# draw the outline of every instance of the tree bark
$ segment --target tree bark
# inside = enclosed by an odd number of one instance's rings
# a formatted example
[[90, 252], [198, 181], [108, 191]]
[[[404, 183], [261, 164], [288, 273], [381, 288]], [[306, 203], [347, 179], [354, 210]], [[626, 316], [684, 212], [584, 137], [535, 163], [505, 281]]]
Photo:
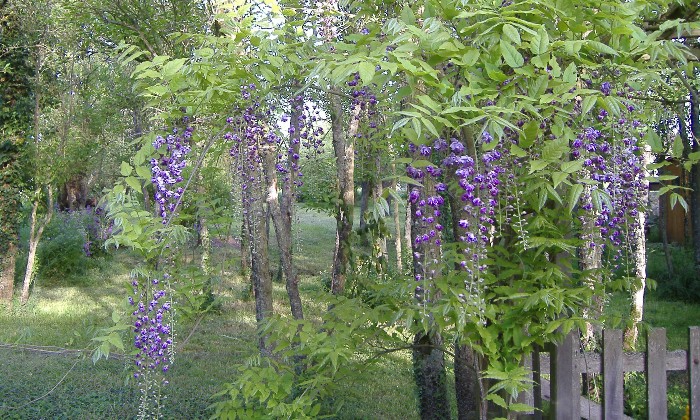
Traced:
[[370, 186], [370, 181], [366, 180], [362, 180], [360, 183], [361, 192], [360, 197], [360, 205], [359, 224], [358, 229], [361, 233], [360, 240], [360, 246], [363, 248], [369, 248], [369, 234], [367, 231], [367, 226], [366, 213], [368, 209], [369, 205], [369, 200], [371, 187]]
[[30, 223], [30, 228], [29, 249], [26, 269], [20, 301], [23, 306], [27, 303], [29, 296], [29, 291], [34, 275], [34, 268], [36, 260], [36, 255], [37, 249], [45, 228], [50, 223], [53, 213], [53, 192], [50, 186], [48, 189], [48, 207], [46, 216], [40, 223], [37, 219], [37, 212], [39, 204], [38, 192], [33, 204]]
[[[392, 208], [394, 227], [394, 240], [396, 259], [396, 269], [399, 274], [401, 274], [403, 270], [402, 249], [402, 242], [403, 238], [401, 234], [400, 217], [399, 213], [400, 209], [399, 201], [395, 199], [392, 202]], [[394, 177], [391, 182], [390, 188], [397, 192], [397, 179]], [[392, 162], [392, 172], [395, 177], [396, 175], [396, 164]]]
[[339, 198], [336, 210], [336, 240], [331, 282], [331, 292], [336, 295], [344, 293], [348, 267], [350, 262], [352, 241], [353, 218], [355, 201], [354, 188], [354, 154], [355, 136], [358, 130], [360, 108], [359, 104], [353, 107], [350, 119], [348, 133], [344, 132], [344, 120], [343, 103], [337, 91], [331, 93], [331, 117], [333, 144], [337, 167]]
[[[247, 239], [251, 261], [251, 281], [255, 298], [256, 318], [259, 329], [264, 323], [273, 313], [272, 282], [269, 260], [269, 239], [267, 235], [267, 212], [265, 204], [266, 200], [260, 165], [256, 163], [248, 163], [243, 165], [247, 169], [244, 174], [247, 185], [243, 190], [243, 205]], [[259, 335], [258, 340], [258, 345], [262, 356], [270, 356], [272, 351], [266, 335]], [[257, 161], [257, 156], [250, 156], [256, 154], [249, 152], [248, 157], [253, 162]]]
[[[597, 216], [595, 209], [583, 216], [582, 235], [584, 244], [579, 248], [580, 268], [585, 273], [584, 282], [592, 290], [602, 286], [602, 281], [599, 271], [602, 261], [602, 240], [599, 228], [595, 227], [595, 220]], [[599, 293], [594, 293], [594, 297], [590, 308], [584, 308], [583, 315], [586, 320], [586, 329], [583, 334], [585, 343], [594, 343], [597, 339], [597, 330], [589, 320], [597, 319], [602, 315], [603, 301]], [[585, 186], [583, 194], [590, 198], [590, 186]], [[592, 248], [591, 244], [595, 244]]]
[[637, 278], [637, 282], [634, 286], [631, 292], [632, 301], [630, 317], [631, 325], [625, 328], [624, 337], [624, 342], [626, 349], [631, 350], [635, 348], [638, 336], [638, 325], [642, 321], [644, 305], [644, 296], [646, 285], [646, 266], [647, 262], [646, 251], [646, 233], [645, 229], [646, 219], [646, 215], [643, 209], [648, 208], [649, 194], [649, 184], [646, 180], [647, 173], [646, 168], [648, 164], [652, 161], [651, 153], [645, 150], [643, 154], [645, 178], [642, 182], [643, 187], [641, 200], [642, 204], [637, 215], [636, 222], [632, 232], [633, 240], [632, 247], [635, 277]]
[[478, 359], [473, 349], [466, 345], [462, 344], [456, 343], [455, 348], [454, 364], [455, 388], [456, 401], [459, 420], [466, 420], [476, 418], [478, 414], [480, 395], [478, 377], [475, 367], [478, 365]]
[[13, 298], [14, 290], [15, 262], [16, 263], [17, 248], [15, 242], [10, 242], [7, 251], [2, 260], [2, 265], [0, 265], [0, 303], [2, 301], [11, 303]]
[[449, 401], [447, 397], [447, 392], [444, 353], [441, 349], [443, 342], [439, 333], [434, 329], [429, 333], [420, 333], [415, 335], [413, 346], [413, 363], [415, 380], [418, 388], [419, 406], [420, 415], [422, 420], [435, 419], [450, 419]]
[[[382, 272], [386, 272], [387, 260], [387, 247], [386, 238], [381, 230], [378, 229], [373, 245], [375, 255], [376, 255], [378, 271]], [[375, 153], [375, 179], [372, 188], [372, 195], [375, 206], [379, 205], [383, 195], [383, 186], [380, 175], [381, 173], [381, 157], [377, 150]]]
[[[695, 164], [691, 169], [691, 213], [694, 253], [694, 258], [696, 270], [700, 275], [700, 164]], [[691, 93], [690, 104], [690, 133], [695, 137], [700, 139], [700, 98], [697, 98], [696, 94]], [[692, 152], [700, 151], [700, 146], [697, 141], [692, 140]]]
[[[296, 319], [303, 319], [303, 310], [298, 285], [298, 278], [296, 270], [293, 264], [292, 235], [292, 202], [293, 188], [291, 184], [294, 179], [289, 179], [284, 185], [284, 192], [280, 202], [276, 164], [276, 151], [271, 149], [264, 151], [264, 165], [267, 194], [266, 200], [271, 214], [280, 251], [282, 269], [286, 282], [286, 287], [292, 315]], [[286, 175], [291, 178], [293, 171], [289, 171]], [[296, 121], [292, 112], [292, 122]]]

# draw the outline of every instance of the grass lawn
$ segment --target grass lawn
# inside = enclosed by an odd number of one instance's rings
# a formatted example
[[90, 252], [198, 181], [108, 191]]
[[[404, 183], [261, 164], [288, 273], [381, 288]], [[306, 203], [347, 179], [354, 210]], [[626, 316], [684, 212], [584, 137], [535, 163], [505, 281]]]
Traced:
[[[93, 364], [90, 358], [91, 339], [99, 330], [112, 324], [111, 315], [114, 310], [125, 310], [130, 271], [137, 262], [128, 252], [121, 250], [98, 271], [94, 269], [80, 286], [62, 286], [59, 279], [37, 284], [26, 307], [0, 308], [0, 418], [15, 419], [55, 418], [66, 419], [120, 419], [136, 417], [140, 393], [132, 378], [132, 362], [129, 356], [119, 355]], [[221, 298], [221, 311], [207, 315], [198, 323], [193, 320], [178, 322], [176, 333], [177, 350], [175, 363], [169, 373], [170, 385], [166, 388], [167, 400], [163, 412], [164, 418], [181, 419], [208, 418], [212, 413], [206, 409], [212, 402], [210, 396], [236, 378], [238, 366], [256, 354], [254, 304], [250, 296], [248, 284], [238, 274], [237, 251], [221, 246], [215, 252], [213, 263], [223, 273], [215, 291]], [[410, 352], [393, 352], [371, 368], [360, 364], [354, 377], [339, 379], [337, 390], [328, 406], [338, 408], [337, 419], [418, 419]], [[333, 218], [314, 212], [298, 211], [296, 255], [306, 313], [309, 318], [320, 318], [326, 307], [311, 301], [311, 294], [320, 290], [331, 269], [335, 223]], [[645, 322], [650, 325], [667, 327], [670, 349], [687, 348], [687, 326], [700, 324], [700, 305], [666, 301], [651, 293], [645, 308]], [[275, 310], [280, 313], [288, 313], [284, 284], [274, 283]], [[609, 312], [624, 315], [629, 299], [622, 294], [611, 297]], [[671, 413], [676, 413], [683, 405], [683, 401], [674, 403]], [[630, 378], [634, 390], [641, 386], [638, 379]], [[277, 265], [276, 252], [273, 248], [273, 271]], [[676, 398], [683, 392], [675, 391], [670, 398]], [[682, 387], [682, 382], [675, 381], [670, 385]], [[272, 230], [271, 243], [275, 242]]]
[[[91, 271], [91, 278], [81, 282], [81, 286], [60, 286], [60, 281], [38, 281], [27, 306], [0, 307], [0, 402], [0, 418], [17, 419], [53, 418], [68, 419], [121, 419], [136, 417], [139, 401], [139, 391], [132, 378], [131, 359], [123, 354], [93, 363], [90, 357], [91, 339], [101, 328], [110, 327], [112, 310], [126, 308], [130, 271], [137, 262], [127, 251], [118, 251], [106, 265], [111, 275]], [[217, 267], [223, 267], [225, 272], [216, 294], [222, 298], [221, 311], [205, 316], [194, 330], [194, 320], [178, 323], [176, 333], [177, 350], [175, 363], [168, 373], [170, 384], [166, 389], [167, 399], [163, 412], [164, 418], [181, 419], [207, 418], [213, 413], [206, 408], [214, 401], [209, 398], [225, 384], [235, 379], [239, 365], [256, 354], [254, 304], [249, 295], [247, 283], [237, 275], [238, 263], [226, 266], [225, 258], [231, 251], [218, 249], [214, 262]], [[405, 419], [418, 418], [412, 380], [410, 352], [396, 352], [377, 365], [338, 385], [338, 418]], [[325, 309], [308, 300], [308, 293], [320, 290], [321, 278], [330, 272], [335, 234], [335, 219], [322, 214], [303, 210], [298, 212], [297, 230], [299, 238], [295, 252], [307, 314], [313, 317]], [[286, 290], [282, 284], [274, 283], [275, 311], [288, 313]], [[276, 252], [273, 248], [272, 266], [276, 267]], [[273, 230], [271, 234], [271, 244], [275, 243]]]

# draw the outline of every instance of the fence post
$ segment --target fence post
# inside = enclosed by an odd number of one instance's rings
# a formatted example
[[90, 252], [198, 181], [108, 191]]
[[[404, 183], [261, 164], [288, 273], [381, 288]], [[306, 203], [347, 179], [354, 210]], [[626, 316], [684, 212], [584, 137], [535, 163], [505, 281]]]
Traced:
[[575, 367], [575, 356], [579, 347], [578, 331], [572, 331], [565, 337], [563, 342], [555, 347], [551, 359], [551, 371], [552, 379], [551, 390], [552, 412], [553, 418], [560, 420], [580, 420], [580, 373]]
[[605, 419], [617, 419], [622, 418], [624, 414], [623, 393], [624, 373], [623, 369], [622, 330], [616, 329], [603, 329], [603, 362], [604, 394], [603, 403]]
[[665, 419], [668, 417], [667, 410], [667, 389], [666, 356], [667, 349], [666, 330], [663, 328], [653, 328], [648, 331], [647, 338], [647, 385], [648, 407], [648, 419]]
[[700, 420], [700, 327], [689, 327], [689, 343], [688, 360], [689, 382], [690, 420]]

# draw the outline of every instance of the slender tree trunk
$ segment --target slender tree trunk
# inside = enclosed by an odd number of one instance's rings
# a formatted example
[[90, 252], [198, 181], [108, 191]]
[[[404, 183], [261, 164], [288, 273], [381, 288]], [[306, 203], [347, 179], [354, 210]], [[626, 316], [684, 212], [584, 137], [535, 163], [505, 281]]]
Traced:
[[359, 232], [363, 232], [360, 238], [360, 246], [363, 248], [369, 248], [369, 235], [367, 231], [367, 225], [366, 214], [368, 209], [369, 203], [370, 192], [371, 188], [370, 185], [370, 181], [366, 180], [362, 180], [360, 183], [361, 193], [360, 198], [360, 202], [359, 227]]
[[[257, 327], [261, 328], [264, 323], [273, 313], [272, 282], [269, 260], [269, 243], [267, 223], [266, 195], [264, 189], [264, 183], [262, 179], [262, 168], [256, 163], [246, 163], [244, 174], [247, 185], [243, 190], [243, 200], [244, 216], [251, 263], [251, 280], [255, 301]], [[262, 356], [271, 356], [271, 347], [267, 336], [260, 335], [257, 342]], [[253, 152], [249, 152], [247, 157], [253, 162], [257, 161], [257, 155]]]
[[[387, 262], [387, 247], [386, 238], [382, 231], [378, 230], [376, 239], [375, 237], [373, 245], [377, 259], [378, 271], [386, 272]], [[381, 199], [383, 195], [383, 186], [380, 175], [381, 173], [381, 157], [377, 150], [375, 157], [375, 174], [376, 178], [373, 183], [372, 194], [375, 206], [379, 205]]]
[[[200, 212], [198, 222], [200, 226], [199, 233], [199, 244], [201, 248], [201, 253], [200, 264], [202, 272], [206, 278], [203, 287], [202, 292], [206, 298], [203, 303], [203, 310], [207, 309], [209, 305], [213, 302], [214, 298], [213, 288], [211, 276], [211, 267], [210, 263], [211, 253], [211, 238], [208, 230], [207, 219], [205, 215]], [[198, 192], [201, 196], [205, 194], [205, 190], [203, 184], [204, 180], [201, 170], [198, 173]]]
[[22, 291], [20, 299], [20, 303], [23, 305], [27, 303], [29, 296], [29, 289], [33, 280], [37, 249], [45, 228], [50, 223], [53, 213], [53, 192], [50, 186], [48, 189], [48, 207], [46, 217], [41, 221], [37, 221], [37, 212], [39, 204], [38, 194], [40, 193], [37, 190], [37, 197], [33, 204], [30, 223], [30, 232], [28, 257]]
[[[589, 213], [584, 216], [582, 228], [583, 245], [579, 248], [580, 263], [580, 267], [582, 271], [586, 272], [584, 280], [586, 285], [593, 290], [602, 286], [599, 270], [601, 267], [602, 258], [601, 237], [600, 230], [595, 225], [596, 213]], [[584, 308], [583, 315], [587, 320], [585, 332], [583, 334], [585, 343], [594, 343], [597, 339], [597, 331], [592, 322], [588, 321], [598, 319], [602, 313], [603, 300], [599, 297], [601, 293], [593, 293], [595, 297], [590, 308]], [[590, 187], [585, 185], [584, 194], [590, 198]]]
[[[400, 209], [399, 201], [395, 199], [392, 202], [393, 210], [392, 208], [394, 227], [394, 241], [396, 257], [396, 269], [399, 274], [403, 271], [402, 248], [402, 241], [403, 239], [401, 234], [400, 217], [399, 213]], [[393, 177], [390, 188], [397, 192], [397, 179]], [[396, 164], [392, 162], [392, 173], [396, 176]]]
[[351, 256], [353, 218], [355, 201], [354, 188], [354, 144], [359, 125], [359, 118], [360, 106], [356, 105], [351, 113], [348, 132], [344, 132], [344, 119], [343, 104], [338, 92], [331, 93], [331, 117], [333, 144], [337, 167], [339, 200], [336, 210], [336, 244], [332, 271], [331, 290], [333, 294], [344, 294], [347, 272]]
[[0, 302], [4, 301], [11, 303], [13, 298], [14, 290], [15, 262], [16, 263], [17, 248], [15, 242], [10, 242], [7, 251], [2, 260], [2, 265], [0, 265]]
[[[649, 194], [649, 182], [643, 179], [642, 201], [642, 205], [636, 219], [636, 224], [632, 227], [633, 231], [632, 234], [633, 242], [632, 246], [635, 276], [637, 279], [631, 294], [632, 300], [630, 317], [632, 322], [631, 326], [626, 328], [624, 334], [624, 343], [626, 348], [630, 350], [635, 348], [638, 335], [638, 324], [642, 321], [644, 305], [644, 296], [646, 284], [646, 266], [647, 262], [646, 251], [646, 233], [645, 229], [646, 221], [646, 213], [641, 209], [648, 208]], [[645, 177], [646, 177], [646, 167], [652, 160], [651, 153], [645, 150], [643, 153]]]
[[[291, 222], [292, 224], [292, 203], [291, 199], [292, 189], [288, 186], [293, 180], [285, 181], [285, 193], [282, 199], [284, 205], [281, 207], [277, 180], [276, 157], [276, 151], [271, 149], [264, 152], [264, 162], [267, 193], [267, 201], [271, 214], [275, 229], [276, 238], [280, 249], [281, 265], [285, 278], [292, 316], [296, 319], [303, 319], [303, 310], [298, 287], [298, 279], [296, 270], [293, 264]], [[293, 116], [292, 122], [296, 121]]]

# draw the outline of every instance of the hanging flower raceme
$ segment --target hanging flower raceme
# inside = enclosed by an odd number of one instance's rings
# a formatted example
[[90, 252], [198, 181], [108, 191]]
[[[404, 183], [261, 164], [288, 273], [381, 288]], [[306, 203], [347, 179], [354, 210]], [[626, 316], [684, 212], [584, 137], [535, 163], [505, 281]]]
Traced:
[[[175, 210], [178, 202], [184, 192], [182, 187], [178, 185], [183, 181], [182, 172], [187, 163], [186, 156], [191, 150], [190, 141], [193, 130], [193, 126], [188, 126], [183, 130], [175, 128], [166, 136], [157, 136], [153, 143], [155, 150], [160, 153], [160, 157], [150, 159], [152, 176], [151, 180], [156, 190], [154, 197], [158, 207], [158, 211], [163, 223], [167, 224], [168, 218]], [[184, 117], [183, 122], [187, 123], [190, 119]]]
[[[133, 376], [138, 379], [152, 372], [160, 371], [167, 372], [172, 362], [173, 351], [171, 303], [164, 288], [160, 286], [161, 281], [153, 278], [148, 285], [141, 286], [137, 280], [132, 280], [133, 296], [129, 296], [129, 303], [134, 309], [132, 315], [136, 318], [133, 325], [134, 339], [134, 347], [138, 350], [134, 360], [138, 370]], [[169, 278], [166, 273], [164, 279]], [[163, 379], [166, 385], [167, 381]]]
[[[642, 193], [645, 189], [643, 163], [639, 146], [638, 129], [641, 125], [633, 118], [635, 109], [633, 105], [627, 103], [622, 115], [614, 121], [603, 109], [597, 113], [600, 129], [590, 126], [584, 129], [572, 143], [572, 157], [582, 161], [584, 170], [588, 178], [599, 183], [581, 196], [582, 210], [595, 216], [595, 226], [599, 231], [602, 242], [598, 243], [592, 238], [587, 238], [590, 248], [603, 247], [607, 244], [612, 245], [616, 251], [613, 259], [619, 259], [624, 249], [624, 245], [631, 243], [637, 227], [637, 218], [641, 205]], [[606, 96], [611, 93], [610, 83], [604, 82], [600, 89]]]
[[[444, 228], [438, 221], [445, 201], [443, 195], [447, 193], [448, 187], [445, 182], [445, 176], [456, 179], [459, 190], [451, 192], [459, 196], [463, 205], [458, 216], [459, 240], [462, 244], [463, 259], [460, 264], [468, 275], [465, 284], [467, 295], [478, 295], [477, 285], [481, 280], [481, 275], [487, 268], [483, 262], [486, 258], [487, 249], [492, 243], [496, 225], [496, 215], [502, 194], [503, 182], [506, 172], [503, 162], [509, 151], [500, 144], [489, 151], [478, 154], [476, 159], [467, 154], [465, 146], [456, 137], [449, 140], [441, 139], [435, 140], [432, 145], [409, 145], [409, 150], [423, 160], [430, 158], [441, 162], [435, 166], [429, 165], [422, 169], [409, 165], [406, 174], [419, 182], [427, 176], [433, 177], [436, 195], [423, 196], [423, 190], [415, 186], [409, 193], [409, 200], [418, 206], [414, 215], [425, 227], [426, 233], [416, 237], [414, 245], [416, 249], [429, 241], [440, 247], [441, 243], [437, 234]], [[494, 140], [488, 132], [483, 133], [481, 139], [486, 145]]]

